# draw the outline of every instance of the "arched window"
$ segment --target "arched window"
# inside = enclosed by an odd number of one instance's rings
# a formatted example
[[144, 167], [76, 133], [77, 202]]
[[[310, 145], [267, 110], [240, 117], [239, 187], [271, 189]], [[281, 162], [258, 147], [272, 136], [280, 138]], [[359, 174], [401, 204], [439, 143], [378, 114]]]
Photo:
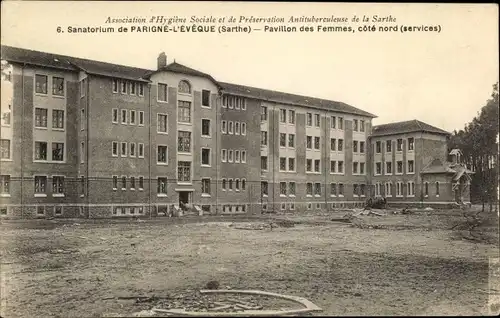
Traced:
[[178, 92], [181, 93], [191, 94], [191, 87], [188, 81], [183, 80], [179, 82], [178, 88]]

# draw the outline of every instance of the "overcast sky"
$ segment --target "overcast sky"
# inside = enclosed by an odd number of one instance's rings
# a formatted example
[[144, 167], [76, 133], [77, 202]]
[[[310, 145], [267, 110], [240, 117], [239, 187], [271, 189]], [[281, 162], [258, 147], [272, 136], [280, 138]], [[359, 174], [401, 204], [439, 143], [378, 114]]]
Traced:
[[[341, 101], [378, 115], [373, 124], [414, 119], [418, 119], [449, 131], [460, 129], [475, 116], [491, 94], [493, 84], [498, 81], [498, 7], [493, 5], [435, 4], [367, 5], [312, 3], [228, 3], [92, 2], [18, 2], [2, 1], [1, 44], [146, 68], [155, 68], [157, 55], [164, 50], [169, 59], [211, 74], [216, 80]], [[286, 21], [292, 15], [296, 16], [337, 17], [370, 16], [375, 15], [396, 17], [396, 23], [386, 25], [442, 26], [441, 32], [400, 33], [359, 33], [268, 33], [255, 31], [250, 34], [166, 33], [100, 34], [57, 34], [56, 27], [106, 26], [105, 21], [108, 16], [114, 18], [157, 15], [185, 17], [198, 16], [233, 16], [284, 17]], [[251, 25], [261, 29], [265, 23]]]

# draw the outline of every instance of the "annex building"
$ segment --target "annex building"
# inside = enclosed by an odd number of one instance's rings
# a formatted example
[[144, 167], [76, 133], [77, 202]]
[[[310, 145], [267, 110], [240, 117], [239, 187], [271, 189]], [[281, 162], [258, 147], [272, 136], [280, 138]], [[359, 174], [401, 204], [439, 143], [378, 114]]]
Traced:
[[211, 214], [254, 214], [269, 211], [299, 212], [320, 209], [325, 210], [362, 205], [370, 197], [385, 197], [390, 204], [447, 206], [456, 202], [468, 203], [469, 171], [460, 162], [460, 151], [447, 152], [448, 132], [416, 120], [371, 127], [375, 115], [344, 103], [222, 82], [207, 74], [175, 62], [170, 64], [163, 52], [157, 58], [157, 69], [149, 70], [6, 46], [2, 46], [2, 94], [0, 136], [0, 216], [17, 218], [50, 217], [101, 217], [178, 215], [187, 212]]

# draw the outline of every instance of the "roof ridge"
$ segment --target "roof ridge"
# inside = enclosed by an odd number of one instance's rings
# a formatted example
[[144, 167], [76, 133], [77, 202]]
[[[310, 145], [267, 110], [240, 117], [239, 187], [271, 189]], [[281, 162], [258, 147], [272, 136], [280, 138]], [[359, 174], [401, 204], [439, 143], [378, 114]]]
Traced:
[[415, 119], [414, 120], [419, 128], [422, 130], [424, 130], [419, 120]]

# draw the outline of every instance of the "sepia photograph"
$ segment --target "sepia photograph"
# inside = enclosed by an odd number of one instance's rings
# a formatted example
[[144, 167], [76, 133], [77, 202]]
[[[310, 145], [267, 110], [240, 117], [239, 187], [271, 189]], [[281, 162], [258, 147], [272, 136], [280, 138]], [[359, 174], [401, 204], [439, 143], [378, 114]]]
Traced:
[[499, 188], [499, 13], [497, 4], [430, 4], [293, 2], [101, 1], [11, 1], [1, 2], [0, 215], [0, 317], [142, 317], [415, 316], [500, 315]]

